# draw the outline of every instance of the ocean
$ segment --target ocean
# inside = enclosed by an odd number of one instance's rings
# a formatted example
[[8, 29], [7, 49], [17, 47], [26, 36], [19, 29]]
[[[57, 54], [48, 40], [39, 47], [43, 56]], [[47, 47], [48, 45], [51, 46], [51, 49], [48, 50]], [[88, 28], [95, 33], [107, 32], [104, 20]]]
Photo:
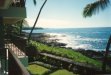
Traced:
[[[56, 39], [61, 39], [57, 42], [65, 43], [67, 44], [66, 47], [70, 47], [74, 49], [79, 49], [92, 50], [101, 51], [105, 50], [107, 43], [108, 40], [111, 34], [111, 27], [103, 27], [99, 28], [46, 28], [39, 30], [34, 30], [33, 33], [46, 33], [52, 35], [56, 35]], [[26, 32], [30, 32], [30, 30], [25, 30]]]

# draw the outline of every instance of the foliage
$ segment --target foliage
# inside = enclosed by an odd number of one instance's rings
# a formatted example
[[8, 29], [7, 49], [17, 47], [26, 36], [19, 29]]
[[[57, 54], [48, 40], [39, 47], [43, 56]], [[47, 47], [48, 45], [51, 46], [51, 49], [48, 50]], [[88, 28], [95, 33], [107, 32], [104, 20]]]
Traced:
[[[84, 9], [83, 14], [84, 17], [90, 16], [89, 17], [93, 15], [94, 14], [95, 14], [101, 10], [99, 9], [104, 10], [107, 6], [108, 8], [109, 3], [110, 5], [110, 0], [97, 0], [96, 2], [88, 4]], [[110, 49], [106, 49], [106, 51], [103, 61], [104, 59], [102, 67], [103, 72], [104, 71], [106, 71], [106, 66], [107, 60], [106, 62], [108, 54], [109, 50]], [[110, 45], [110, 43], [107, 44]]]
[[17, 23], [13, 24], [8, 24], [4, 25], [4, 30], [6, 35], [12, 35], [12, 34], [16, 35], [20, 35], [22, 30], [21, 25], [23, 24], [21, 22], [23, 21], [18, 21]]
[[5, 34], [9, 35], [10, 34], [19, 34], [20, 28], [20, 26], [18, 25], [5, 25], [4, 28]]
[[97, 0], [96, 2], [88, 4], [84, 9], [83, 14], [84, 17], [90, 16], [89, 17], [93, 15], [94, 14], [95, 14], [101, 10], [103, 10], [107, 7], [110, 2], [109, 0]]
[[80, 63], [90, 64], [97, 67], [101, 68], [102, 63], [99, 61], [89, 58], [85, 56], [80, 53], [70, 49], [61, 48], [57, 47], [53, 47], [45, 45], [41, 43], [33, 41], [30, 41], [29, 46], [31, 46], [35, 47], [35, 48], [37, 51], [50, 53], [56, 55], [64, 57], [71, 59], [76, 62], [82, 62]]

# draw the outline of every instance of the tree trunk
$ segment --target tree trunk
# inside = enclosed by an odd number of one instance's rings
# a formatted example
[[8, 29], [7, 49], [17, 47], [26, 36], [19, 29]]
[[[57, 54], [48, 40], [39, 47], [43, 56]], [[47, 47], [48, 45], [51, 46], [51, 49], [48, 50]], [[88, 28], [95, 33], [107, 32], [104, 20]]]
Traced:
[[20, 23], [20, 36], [22, 33], [23, 23], [23, 19]]
[[28, 43], [29, 43], [32, 33], [37, 23], [42, 10], [47, 1], [48, 0], [45, 0], [43, 4], [40, 9], [35, 22], [32, 28], [30, 34], [29, 32]]
[[109, 51], [111, 40], [111, 35], [108, 41], [105, 53], [103, 61], [102, 70], [104, 72], [106, 72], [106, 68], [107, 62]]

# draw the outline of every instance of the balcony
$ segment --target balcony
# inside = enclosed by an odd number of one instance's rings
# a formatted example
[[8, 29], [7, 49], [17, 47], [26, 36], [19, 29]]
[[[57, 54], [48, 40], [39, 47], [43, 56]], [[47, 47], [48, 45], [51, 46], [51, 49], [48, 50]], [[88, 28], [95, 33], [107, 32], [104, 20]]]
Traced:
[[0, 9], [7, 9], [13, 1], [14, 0], [0, 0]]
[[6, 24], [14, 24], [18, 21], [22, 20], [22, 19], [26, 18], [26, 8], [24, 7], [10, 7], [7, 9], [0, 9], [0, 16], [4, 17], [3, 18], [3, 23]]
[[[26, 45], [25, 42], [26, 44], [26, 39], [20, 38], [19, 39], [19, 36], [17, 40], [21, 42], [21, 40], [23, 44], [24, 42], [24, 46], [23, 46], [19, 44], [20, 45], [18, 48], [18, 44], [14, 44], [15, 42], [15, 40], [11, 39], [13, 40], [9, 39], [5, 39], [5, 48], [4, 49], [0, 49], [0, 75], [30, 75], [26, 68], [28, 65], [28, 58], [25, 54], [25, 53], [24, 49]], [[15, 39], [18, 37], [14, 37]]]
[[3, 17], [3, 23], [6, 24], [14, 24], [21, 20], [24, 20], [22, 19], [26, 18], [26, 11], [25, 4], [25, 0], [0, 0], [0, 17]]

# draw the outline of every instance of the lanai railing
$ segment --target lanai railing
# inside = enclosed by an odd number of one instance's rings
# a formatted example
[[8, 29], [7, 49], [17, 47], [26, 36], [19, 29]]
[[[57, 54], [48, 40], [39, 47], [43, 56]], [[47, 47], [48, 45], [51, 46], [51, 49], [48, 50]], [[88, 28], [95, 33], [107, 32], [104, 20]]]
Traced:
[[24, 66], [18, 58], [12, 51], [11, 49], [5, 49], [7, 48], [3, 49], [0, 49], [1, 52], [0, 53], [1, 67], [2, 72], [3, 74], [12, 75], [30, 75], [26, 68]]
[[8, 49], [8, 69], [9, 75], [31, 75], [29, 73], [21, 62], [17, 57], [12, 51], [11, 49]]
[[[21, 49], [23, 48], [20, 47], [19, 49], [17, 46], [17, 49], [15, 44], [14, 46], [14, 43], [9, 39], [4, 40], [6, 41], [5, 44], [5, 48], [4, 49], [0, 49], [0, 56], [1, 66], [1, 70], [3, 74], [4, 75], [4, 74], [9, 75], [30, 75], [25, 66], [20, 60], [19, 57], [23, 56], [21, 57], [27, 57], [23, 51]], [[22, 41], [21, 39], [20, 43]], [[25, 49], [25, 44], [24, 47]], [[18, 43], [17, 41], [16, 43]], [[0, 75], [2, 75], [1, 73]]]

